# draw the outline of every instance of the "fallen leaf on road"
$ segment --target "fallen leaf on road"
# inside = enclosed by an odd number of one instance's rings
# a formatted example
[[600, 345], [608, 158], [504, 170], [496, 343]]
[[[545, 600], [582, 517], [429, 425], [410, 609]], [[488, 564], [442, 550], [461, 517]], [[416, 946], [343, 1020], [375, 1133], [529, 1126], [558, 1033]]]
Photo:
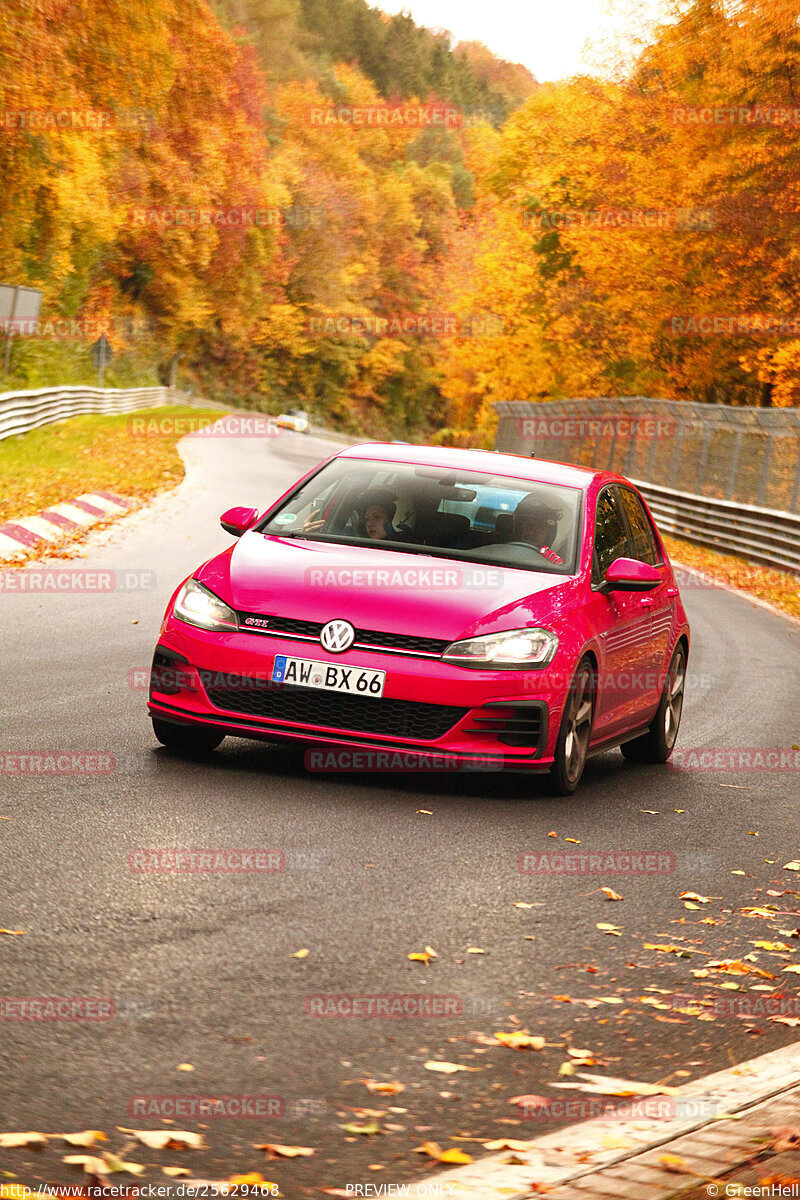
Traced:
[[302, 948], [290, 956], [299, 959], [303, 959], [307, 957], [309, 953], [309, 948]]
[[509, 1102], [522, 1108], [526, 1108], [534, 1109], [549, 1106], [549, 1100], [542, 1096], [534, 1094], [526, 1094], [511, 1098]]
[[192, 1064], [188, 1063], [182, 1063], [177, 1066], [177, 1070], [186, 1072], [190, 1072], [195, 1070], [195, 1068]]
[[407, 958], [412, 961], [421, 961], [427, 965], [435, 955], [430, 954], [427, 950], [423, 952], [413, 952], [408, 954]]
[[549, 831], [547, 835], [548, 837], [557, 838], [558, 836], [557, 832], [555, 831]]
[[517, 1032], [496, 1032], [494, 1035], [498, 1042], [507, 1047], [521, 1050], [526, 1049], [541, 1050], [545, 1044], [545, 1037], [536, 1035], [532, 1037], [527, 1030], [522, 1030]]
[[673, 1172], [682, 1172], [685, 1165], [683, 1159], [676, 1155], [667, 1154], [659, 1155], [659, 1161], [666, 1170]]
[[4, 928], [0, 928], [0, 934], [12, 936], [20, 936], [24, 935], [27, 931], [17, 930], [13, 930]]
[[518, 908], [525, 909], [530, 909], [535, 906], [529, 903], [523, 902], [515, 902], [513, 906]]
[[428, 815], [432, 815], [432, 811], [428, 810], [420, 809], [421, 810], [416, 810], [416, 813], [419, 814]]
[[104, 1151], [100, 1157], [85, 1155], [75, 1155], [65, 1156], [61, 1161], [71, 1165], [82, 1165], [86, 1173], [91, 1174], [128, 1173], [136, 1176], [143, 1174], [146, 1169], [145, 1165], [126, 1161], [108, 1151]]
[[667, 944], [662, 944], [644, 943], [642, 948], [659, 951], [665, 953], [674, 953], [679, 956], [690, 957], [690, 952], [685, 948], [680, 946]]
[[104, 1141], [108, 1141], [108, 1137], [103, 1131], [89, 1130], [71, 1134], [52, 1134], [48, 1137], [61, 1139], [72, 1145], [87, 1148], [91, 1147], [96, 1140]]
[[[800, 964], [792, 964], [794, 965], [789, 965], [783, 968], [783, 973], [795, 973], [800, 974]], [[772, 978], [772, 976], [769, 977]]]
[[650, 1084], [639, 1082], [587, 1073], [580, 1073], [580, 1078], [586, 1082], [575, 1082], [567, 1084], [554, 1084], [553, 1086], [568, 1088], [614, 1096], [643, 1096], [664, 1094], [669, 1095], [680, 1095], [680, 1089], [659, 1084]]
[[[739, 975], [750, 974], [754, 974], [760, 977], [772, 980], [775, 976], [742, 960], [716, 960], [705, 963], [707, 968], [722, 972]], [[800, 965], [795, 969], [800, 973]]]
[[485, 949], [476, 947], [468, 947], [466, 952], [472, 954], [484, 954], [486, 953]]
[[430, 1060], [424, 1064], [424, 1068], [428, 1070], [446, 1074], [450, 1074], [462, 1071], [477, 1071], [481, 1068], [470, 1067], [459, 1064], [444, 1061]]
[[788, 863], [784, 865], [782, 869], [787, 870], [796, 871], [800, 871], [800, 860], [793, 860]]
[[443, 1152], [437, 1143], [429, 1141], [415, 1148], [413, 1152], [423, 1153], [443, 1163], [460, 1164], [469, 1164], [473, 1161], [470, 1155], [456, 1148]]
[[688, 891], [680, 893], [680, 899], [695, 901], [700, 904], [705, 904], [710, 902], [709, 898], [700, 895], [694, 892]]
[[776, 951], [792, 953], [797, 949], [789, 946], [782, 942], [772, 942], [756, 940], [752, 944], [758, 948], [774, 952]]
[[377, 1122], [373, 1120], [364, 1125], [349, 1124], [341, 1127], [349, 1134], [371, 1135], [379, 1134], [383, 1132]]
[[772, 1127], [767, 1130], [770, 1136], [770, 1141], [763, 1147], [777, 1153], [800, 1150], [800, 1126], [786, 1126]]
[[623, 935], [621, 929], [609, 923], [604, 922], [596, 923], [596, 928], [609, 935], [619, 936]]
[[192, 1172], [189, 1168], [177, 1166], [163, 1166], [161, 1172], [170, 1177], [180, 1177], [191, 1176]]
[[567, 837], [565, 840], [566, 842], [574, 844], [581, 844], [579, 839], [576, 839]]
[[314, 1154], [315, 1150], [311, 1148], [269, 1143], [263, 1143], [259, 1144], [253, 1144], [254, 1149], [263, 1151], [272, 1157], [281, 1157], [285, 1158], [306, 1157]]
[[109, 1174], [111, 1169], [109, 1165], [101, 1158], [92, 1156], [82, 1155], [69, 1155], [62, 1158], [63, 1162], [70, 1165], [82, 1166], [85, 1172], [91, 1174], [99, 1176]]
[[781, 1023], [790, 1027], [795, 1027], [800, 1026], [800, 1017], [770, 1016], [767, 1020], [777, 1023]]
[[519, 1152], [529, 1150], [535, 1145], [535, 1141], [527, 1141], [501, 1138], [482, 1143], [483, 1148], [494, 1150], [509, 1150]]
[[660, 815], [659, 810], [640, 810], [640, 812], [650, 815]]
[[179, 1148], [186, 1146], [196, 1149], [206, 1148], [203, 1142], [202, 1134], [187, 1131], [165, 1130], [152, 1130], [144, 1131], [121, 1127], [117, 1127], [121, 1132], [130, 1134], [143, 1144], [152, 1149]]
[[624, 898], [619, 894], [609, 887], [604, 887], [600, 889], [609, 900], [615, 901], [619, 901]]
[[39, 1132], [24, 1132], [22, 1133], [0, 1133], [0, 1147], [12, 1148], [33, 1145], [45, 1145], [47, 1141], [47, 1136]]
[[373, 1080], [362, 1079], [361, 1081], [368, 1089], [371, 1093], [384, 1094], [390, 1095], [399, 1093], [405, 1090], [405, 1085], [398, 1082], [381, 1082]]

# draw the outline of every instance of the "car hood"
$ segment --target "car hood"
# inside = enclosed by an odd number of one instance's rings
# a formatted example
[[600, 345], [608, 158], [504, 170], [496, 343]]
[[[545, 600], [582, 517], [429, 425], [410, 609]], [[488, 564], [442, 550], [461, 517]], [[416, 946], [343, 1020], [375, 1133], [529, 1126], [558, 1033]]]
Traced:
[[284, 616], [319, 622], [343, 617], [357, 628], [412, 634], [446, 640], [541, 623], [564, 614], [577, 589], [577, 578], [487, 565], [412, 553], [289, 539], [249, 531], [229, 550], [207, 563], [195, 576], [239, 612]]

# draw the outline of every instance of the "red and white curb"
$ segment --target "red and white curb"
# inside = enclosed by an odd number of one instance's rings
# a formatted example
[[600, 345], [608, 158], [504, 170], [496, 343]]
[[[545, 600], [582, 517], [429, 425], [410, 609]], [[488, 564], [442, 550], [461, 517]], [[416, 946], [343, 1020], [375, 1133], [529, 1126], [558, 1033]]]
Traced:
[[133, 501], [105, 491], [98, 491], [84, 494], [72, 500], [53, 505], [37, 514], [0, 525], [0, 561], [17, 557], [21, 552], [45, 547], [60, 541], [70, 534], [128, 512], [133, 505]]
[[[800, 1043], [795, 1043], [724, 1070], [693, 1081], [678, 1089], [682, 1115], [671, 1119], [596, 1117], [528, 1141], [526, 1149], [486, 1156], [469, 1165], [430, 1175], [411, 1184], [409, 1196], [433, 1195], [474, 1200], [527, 1200], [541, 1191], [560, 1186], [669, 1143], [680, 1136], [717, 1124], [752, 1106], [800, 1084]], [[694, 1109], [707, 1114], [710, 1104], [717, 1115], [692, 1115]], [[439, 1190], [429, 1190], [434, 1182]]]

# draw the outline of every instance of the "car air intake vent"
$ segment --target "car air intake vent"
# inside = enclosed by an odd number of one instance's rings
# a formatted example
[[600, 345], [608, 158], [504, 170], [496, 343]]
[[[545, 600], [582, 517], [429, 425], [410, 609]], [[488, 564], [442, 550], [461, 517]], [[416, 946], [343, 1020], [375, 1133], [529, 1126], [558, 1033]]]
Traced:
[[199, 669], [212, 705], [223, 710], [280, 721], [340, 730], [426, 741], [438, 740], [468, 713], [467, 708], [394, 699], [357, 696], [274, 683], [253, 677], [225, 675], [221, 681], [216, 672]]
[[547, 708], [543, 702], [524, 701], [516, 704], [489, 704], [473, 713], [472, 724], [464, 729], [464, 733], [482, 734], [506, 745], [534, 749], [536, 753], [542, 753], [547, 733]]

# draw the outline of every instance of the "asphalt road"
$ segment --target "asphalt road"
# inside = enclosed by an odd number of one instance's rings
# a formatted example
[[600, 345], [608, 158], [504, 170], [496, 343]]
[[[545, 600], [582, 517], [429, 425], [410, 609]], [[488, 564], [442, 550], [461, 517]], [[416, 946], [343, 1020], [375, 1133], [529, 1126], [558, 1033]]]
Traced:
[[[180, 1164], [209, 1179], [258, 1169], [289, 1197], [319, 1196], [321, 1187], [408, 1180], [434, 1164], [412, 1150], [426, 1139], [484, 1154], [480, 1144], [452, 1138], [531, 1137], [553, 1123], [516, 1120], [512, 1096], [581, 1097], [555, 1088], [568, 1046], [591, 1051], [600, 1073], [679, 1083], [795, 1040], [794, 1028], [758, 1017], [708, 1020], [669, 1011], [673, 990], [709, 997], [763, 997], [761, 975], [690, 975], [709, 959], [743, 959], [776, 976], [793, 956], [753, 948], [756, 938], [787, 941], [800, 922], [800, 875], [780, 869], [800, 854], [797, 772], [754, 772], [632, 767], [616, 751], [590, 763], [578, 795], [565, 801], [547, 797], [542, 781], [490, 775], [308, 775], [300, 752], [229, 738], [207, 764], [186, 764], [156, 746], [146, 714], [143, 682], [167, 597], [185, 574], [229, 543], [217, 516], [235, 503], [263, 507], [332, 447], [314, 438], [286, 433], [279, 441], [195, 440], [184, 443], [189, 472], [181, 487], [88, 543], [87, 556], [65, 565], [149, 573], [150, 588], [101, 594], [2, 594], [3, 753], [106, 752], [117, 765], [107, 776], [0, 774], [2, 859], [1, 925], [25, 935], [0, 937], [3, 997], [112, 997], [117, 1015], [108, 1021], [4, 1021], [0, 1026], [1, 1130], [105, 1130], [115, 1150], [125, 1142], [117, 1127], [167, 1128], [163, 1121], [132, 1116], [134, 1097], [211, 1095], [279, 1097], [272, 1119], [177, 1120], [173, 1128], [205, 1129], [207, 1151], [138, 1150], [130, 1156], [147, 1164]], [[680, 747], [787, 748], [800, 742], [800, 628], [728, 592], [700, 587], [683, 589], [694, 638]], [[280, 848], [287, 868], [276, 874], [143, 875], [128, 869], [128, 853], [140, 847]], [[641, 876], [521, 875], [520, 852], [578, 849], [564, 838], [579, 839], [581, 851], [646, 851], [675, 855], [675, 871]], [[434, 994], [458, 997], [461, 1015], [399, 1020], [308, 1017], [305, 998], [321, 993]], [[52, 1142], [45, 1150], [1, 1150], [2, 1167], [23, 1183], [80, 1180], [78, 1171], [59, 1162], [68, 1147]], [[519, 1028], [547, 1037], [541, 1052], [482, 1044], [478, 1035]], [[314, 1147], [314, 1156], [272, 1163], [251, 1145], [264, 1142]], [[383, 1112], [384, 1134], [348, 1134], [341, 1126], [369, 1122], [362, 1109]], [[448, 1076], [424, 1069], [431, 1058], [476, 1069]], [[395, 1096], [372, 1095], [363, 1079], [404, 1083]], [[740, 908], [769, 902], [781, 912], [775, 919], [744, 915]], [[678, 895], [687, 889], [712, 899], [688, 911]], [[406, 958], [428, 944], [439, 956], [428, 965]], [[553, 998], [624, 1000], [591, 1007]], [[644, 942], [685, 948], [686, 955], [644, 948]], [[607, 884], [625, 898], [611, 903], [598, 889]], [[614, 922], [621, 937], [599, 931], [597, 922]], [[167, 1183], [155, 1165], [144, 1178]]]

